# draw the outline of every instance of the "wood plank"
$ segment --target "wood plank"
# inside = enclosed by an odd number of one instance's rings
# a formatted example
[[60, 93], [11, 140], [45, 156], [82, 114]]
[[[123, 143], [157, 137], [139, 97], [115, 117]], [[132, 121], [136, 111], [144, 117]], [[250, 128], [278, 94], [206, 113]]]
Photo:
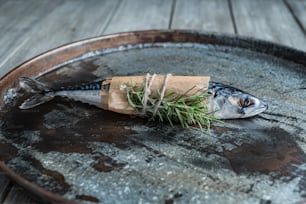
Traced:
[[[24, 20], [19, 16], [22, 23], [28, 24], [29, 29], [25, 32], [16, 32], [20, 35], [22, 35], [18, 41], [14, 42], [16, 38], [13, 38], [6, 34], [2, 40], [13, 44], [7, 47], [6, 52], [2, 55], [0, 63], [0, 75], [2, 75], [14, 67], [26, 60], [52, 48], [54, 48], [63, 44], [79, 40], [86, 38], [93, 37], [102, 33], [109, 20], [112, 13], [115, 10], [119, 0], [108, 1], [106, 0], [91, 0], [85, 2], [81, 0], [69, 0], [62, 3], [59, 1], [54, 4], [58, 4], [56, 8], [48, 12], [43, 10], [48, 9], [48, 6], [38, 9], [42, 11], [37, 13], [35, 17], [39, 19], [39, 21], [29, 25], [29, 20]], [[14, 12], [14, 9], [9, 16], [20, 15]], [[31, 16], [34, 11], [30, 10], [27, 12]], [[42, 1], [43, 2], [48, 2], [52, 4], [52, 0]], [[34, 5], [38, 2], [39, 5], [39, 1], [35, 1]]]
[[301, 26], [303, 31], [304, 31], [304, 35], [306, 32], [306, 1], [302, 0], [285, 0], [285, 2], [288, 6], [291, 11], [292, 11], [293, 15], [296, 19], [296, 20], [300, 25]]
[[306, 50], [306, 39], [303, 32], [295, 21], [292, 15], [289, 10], [286, 6], [283, 1], [275, 0], [259, 0], [255, 1], [251, 0], [233, 0], [232, 3], [234, 17], [236, 22], [237, 28], [238, 33], [245, 36], [249, 36], [262, 39], [271, 41], [294, 47], [302, 50]]
[[35, 24], [45, 13], [49, 12], [55, 8], [62, 3], [62, 0], [56, 0], [52, 2], [50, 1], [40, 1], [38, 2], [34, 0], [28, 0], [26, 5], [22, 0], [13, 0], [11, 1], [0, 1], [0, 25], [1, 27], [0, 32], [3, 36], [3, 34], [10, 34], [13, 32], [21, 32], [29, 29], [31, 25]]
[[123, 0], [109, 25], [105, 31], [105, 33], [112, 33], [119, 32], [136, 30], [155, 29], [164, 29], [168, 28], [172, 4], [172, 0], [153, 0], [155, 1], [147, 0]]
[[0, 37], [1, 35], [0, 42], [1, 46], [0, 53], [0, 73], [8, 71], [8, 67], [5, 66], [5, 64], [10, 57], [14, 58], [16, 55], [16, 51], [23, 45], [32, 26], [32, 25], [37, 23], [40, 19], [48, 10], [51, 11], [56, 8], [56, 5], [60, 4], [60, 1], [54, 1], [54, 4], [52, 4], [47, 1], [41, 1], [29, 0], [27, 5], [20, 1], [7, 1], [1, 5], [0, 10]]
[[17, 0], [19, 1], [8, 1], [0, 7], [0, 37], [1, 35], [0, 42], [1, 46], [0, 53], [0, 77], [3, 73], [8, 72], [10, 64], [6, 64], [10, 57], [13, 63], [15, 65], [22, 63], [16, 59], [18, 51], [25, 43], [28, 40], [29, 32], [36, 23], [47, 13], [51, 11], [61, 4], [61, 1], [55, 1], [52, 5], [51, 1], [41, 1], [29, 0], [26, 5], [23, 1]]
[[35, 196], [28, 192], [23, 188], [17, 185], [14, 185], [4, 201], [3, 204], [38, 204], [42, 202], [37, 199], [35, 197]]
[[230, 33], [234, 33], [234, 27], [231, 18], [229, 6], [228, 1], [224, 0], [217, 0], [213, 1], [209, 0], [195, 0], [193, 1], [177, 0], [174, 12], [173, 20], [171, 28], [176, 29], [193, 29], [202, 31], [215, 32]]
[[5, 198], [7, 194], [10, 189], [8, 188], [10, 184], [10, 181], [6, 175], [6, 174], [1, 171], [0, 172], [0, 203], [2, 203], [2, 202]]

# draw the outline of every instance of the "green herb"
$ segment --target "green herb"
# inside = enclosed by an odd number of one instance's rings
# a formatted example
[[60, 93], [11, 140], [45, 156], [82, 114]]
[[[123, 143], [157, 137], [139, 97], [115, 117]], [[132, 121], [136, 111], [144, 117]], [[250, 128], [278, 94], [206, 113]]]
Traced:
[[[212, 121], [219, 122], [211, 113], [208, 113], [207, 103], [206, 102], [209, 96], [209, 93], [199, 93], [191, 96], [186, 94], [194, 88], [192, 88], [182, 95], [172, 92], [165, 94], [161, 101], [160, 105], [157, 110], [155, 115], [153, 115], [155, 106], [160, 99], [160, 94], [157, 90], [157, 97], [148, 96], [147, 104], [145, 112], [145, 116], [150, 117], [151, 120], [155, 120], [157, 119], [161, 122], [167, 121], [172, 127], [174, 123], [180, 123], [182, 127], [187, 128], [191, 125], [198, 125], [203, 131], [203, 128], [210, 129], [211, 123]], [[125, 89], [127, 99], [130, 106], [134, 108], [137, 112], [141, 113], [144, 106], [144, 95], [145, 93], [143, 84], [136, 84], [132, 86], [123, 85], [122, 87]]]

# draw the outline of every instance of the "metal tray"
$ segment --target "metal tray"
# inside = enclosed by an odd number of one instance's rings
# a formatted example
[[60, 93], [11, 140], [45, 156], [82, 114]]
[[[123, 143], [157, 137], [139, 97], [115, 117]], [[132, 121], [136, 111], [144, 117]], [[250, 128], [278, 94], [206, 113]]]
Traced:
[[[253, 39], [215, 34], [204, 34], [192, 31], [153, 30], [123, 33], [93, 38], [69, 44], [42, 54], [17, 67], [1, 79], [0, 84], [1, 129], [0, 142], [0, 167], [17, 182], [49, 202], [106, 203], [276, 203], [292, 203], [305, 201], [306, 183], [306, 147], [305, 143], [306, 133], [306, 54], [290, 48]], [[183, 129], [178, 126], [172, 127], [166, 124], [150, 123], [145, 120], [104, 111], [88, 105], [63, 99], [58, 99], [31, 110], [20, 110], [16, 107], [25, 96], [17, 87], [18, 78], [22, 76], [34, 77], [55, 87], [70, 85], [96, 80], [116, 75], [138, 75], [148, 73], [171, 73], [179, 75], [204, 75], [211, 76], [213, 80], [234, 86], [260, 97], [269, 104], [269, 110], [254, 118], [239, 120], [227, 120], [222, 123], [214, 123], [210, 132], [202, 132], [197, 128]]]

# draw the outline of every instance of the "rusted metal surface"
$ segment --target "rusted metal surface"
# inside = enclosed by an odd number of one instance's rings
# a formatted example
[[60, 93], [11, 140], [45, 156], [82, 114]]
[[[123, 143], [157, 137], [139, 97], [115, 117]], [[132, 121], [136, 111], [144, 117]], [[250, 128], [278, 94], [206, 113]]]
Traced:
[[[2, 102], [0, 148], [1, 167], [18, 182], [46, 199], [57, 201], [69, 200], [73, 202], [88, 203], [132, 203], [139, 202], [162, 203], [204, 203], [270, 203], [305, 202], [306, 184], [305, 179], [306, 167], [305, 146], [306, 111], [305, 107], [306, 93], [306, 54], [291, 49], [260, 41], [218, 35], [179, 31], [146, 31], [120, 34], [95, 38], [71, 44], [41, 55], [18, 67], [2, 79], [0, 86]], [[217, 81], [245, 90], [265, 100], [269, 105], [269, 111], [254, 118], [241, 120], [230, 120], [214, 124], [210, 132], [201, 132], [198, 128], [184, 129], [163, 124], [150, 123], [142, 119], [130, 117], [104, 111], [88, 105], [63, 99], [58, 99], [34, 109], [21, 111], [16, 106], [27, 95], [15, 87], [20, 76], [28, 76], [35, 77], [55, 87], [67, 86], [117, 75], [137, 75], [147, 73], [171, 73], [179, 75], [208, 75]]]

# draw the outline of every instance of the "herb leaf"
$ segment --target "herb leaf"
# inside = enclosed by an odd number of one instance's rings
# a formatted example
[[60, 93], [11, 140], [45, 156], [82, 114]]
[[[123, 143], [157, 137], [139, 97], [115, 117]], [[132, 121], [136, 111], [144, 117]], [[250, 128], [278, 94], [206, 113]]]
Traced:
[[[173, 123], [180, 123], [182, 127], [187, 128], [191, 125], [198, 125], [201, 129], [205, 128], [209, 130], [211, 126], [211, 122], [221, 122], [213, 116], [210, 112], [209, 114], [206, 101], [210, 95], [203, 91], [194, 95], [186, 94], [194, 88], [191, 88], [185, 93], [181, 95], [174, 92], [166, 93], [163, 98], [158, 108], [155, 117], [153, 114], [155, 106], [160, 99], [160, 94], [158, 90], [156, 91], [157, 95], [156, 97], [150, 95], [147, 101], [146, 111], [145, 116], [149, 117], [152, 121], [157, 119], [161, 122], [168, 121], [171, 126], [173, 126]], [[135, 112], [140, 112], [144, 106], [144, 84], [136, 84], [131, 86], [125, 86], [126, 95], [129, 105], [134, 108]]]

